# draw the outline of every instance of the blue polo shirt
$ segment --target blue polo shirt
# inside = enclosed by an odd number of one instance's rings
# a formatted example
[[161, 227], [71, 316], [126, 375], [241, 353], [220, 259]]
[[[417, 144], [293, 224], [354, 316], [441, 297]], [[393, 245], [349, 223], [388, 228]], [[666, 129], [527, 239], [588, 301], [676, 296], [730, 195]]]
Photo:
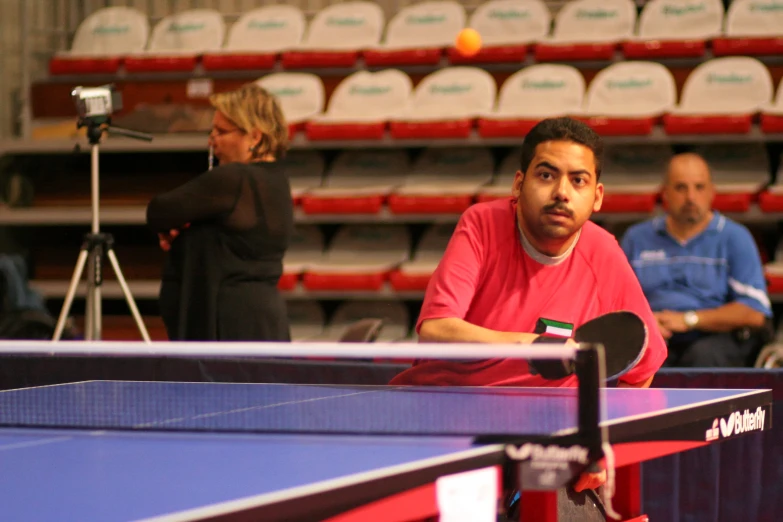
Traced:
[[667, 310], [682, 311], [715, 308], [731, 302], [740, 302], [771, 317], [772, 313], [761, 260], [755, 241], [747, 228], [717, 212], [713, 211], [714, 216], [709, 225], [703, 232], [682, 244], [667, 232], [664, 215], [634, 225], [627, 230], [620, 243], [632, 266], [653, 311]]

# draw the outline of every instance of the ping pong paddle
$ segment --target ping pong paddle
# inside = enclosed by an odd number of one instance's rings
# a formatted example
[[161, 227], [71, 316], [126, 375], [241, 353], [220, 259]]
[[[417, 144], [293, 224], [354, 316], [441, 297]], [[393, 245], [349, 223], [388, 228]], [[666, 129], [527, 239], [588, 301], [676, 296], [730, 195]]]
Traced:
[[[644, 321], [635, 313], [628, 311], [618, 311], [604, 314], [585, 323], [575, 330], [574, 337], [575, 342], [603, 344], [605, 353], [606, 379], [620, 377], [638, 363], [646, 349], [648, 341], [648, 332]], [[568, 359], [539, 359], [528, 361], [531, 373], [540, 375], [547, 380], [561, 379], [574, 373], [573, 361]], [[532, 343], [567, 343], [567, 338], [541, 335]]]

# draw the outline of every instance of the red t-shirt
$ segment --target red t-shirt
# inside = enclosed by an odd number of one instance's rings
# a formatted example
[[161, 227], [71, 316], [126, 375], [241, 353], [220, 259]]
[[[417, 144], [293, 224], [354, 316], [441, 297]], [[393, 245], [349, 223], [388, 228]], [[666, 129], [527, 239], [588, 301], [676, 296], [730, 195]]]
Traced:
[[[641, 287], [626, 257], [614, 236], [591, 221], [585, 223], [575, 246], [566, 259], [555, 265], [541, 263], [529, 255], [523, 247], [516, 222], [515, 199], [509, 198], [474, 205], [463, 214], [442, 258], [429, 283], [416, 328], [417, 333], [424, 320], [438, 318], [459, 318], [475, 325], [498, 331], [535, 333], [539, 319], [571, 324], [574, 330], [587, 321], [613, 311], [627, 310], [637, 313], [648, 326], [649, 337], [647, 350], [638, 364], [619, 379], [628, 383], [642, 382], [655, 374], [667, 356], [667, 348]], [[478, 362], [464, 363], [445, 360], [421, 360], [394, 378], [390, 384], [484, 386], [493, 385], [524, 386], [576, 386], [576, 376], [551, 381], [529, 373], [527, 362], [521, 359], [491, 359]]]

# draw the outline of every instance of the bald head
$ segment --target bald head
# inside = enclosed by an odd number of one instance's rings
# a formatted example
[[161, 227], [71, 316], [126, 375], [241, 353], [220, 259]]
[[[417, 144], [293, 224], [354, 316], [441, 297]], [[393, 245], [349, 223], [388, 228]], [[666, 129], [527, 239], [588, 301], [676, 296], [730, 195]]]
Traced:
[[698, 225], [711, 218], [711, 208], [714, 196], [714, 190], [709, 167], [706, 161], [700, 155], [693, 153], [676, 154], [670, 161], [666, 175], [662, 194], [669, 214], [673, 219], [682, 225], [687, 226]]
[[665, 183], [669, 184], [673, 181], [683, 177], [694, 178], [698, 178], [711, 183], [711, 176], [709, 166], [703, 157], [695, 153], [681, 153], [673, 156], [669, 162], [665, 178]]

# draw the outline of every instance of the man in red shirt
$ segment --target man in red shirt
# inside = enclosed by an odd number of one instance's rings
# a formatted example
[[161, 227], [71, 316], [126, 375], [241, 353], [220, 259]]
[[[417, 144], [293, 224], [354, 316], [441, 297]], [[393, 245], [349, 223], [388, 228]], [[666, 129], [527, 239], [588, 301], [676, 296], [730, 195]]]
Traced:
[[[635, 312], [646, 322], [649, 336], [646, 352], [636, 366], [620, 377], [619, 386], [648, 387], [667, 356], [667, 348], [637, 278], [615, 237], [588, 219], [602, 207], [603, 185], [599, 182], [603, 149], [602, 139], [588, 125], [567, 117], [540, 121], [523, 140], [520, 171], [516, 173], [510, 198], [474, 205], [462, 215], [442, 258], [429, 283], [416, 328], [421, 342], [530, 343], [542, 333], [556, 332], [566, 336], [585, 322], [610, 312], [625, 310]], [[528, 386], [576, 386], [575, 375], [552, 381], [531, 373], [524, 359], [490, 359], [476, 362], [419, 360], [392, 380], [391, 385]], [[585, 474], [575, 485], [576, 492], [602, 484], [604, 474]]]
[[[601, 138], [586, 124], [569, 118], [557, 118], [542, 121], [527, 134], [522, 148], [521, 169], [516, 174], [510, 198], [476, 204], [463, 213], [442, 258], [429, 283], [416, 327], [421, 342], [532, 343], [540, 334], [555, 331], [566, 335], [587, 321], [612, 311], [629, 310], [639, 315], [648, 326], [649, 337], [647, 350], [637, 365], [620, 378], [620, 386], [647, 387], [667, 356], [666, 345], [636, 276], [615, 237], [588, 219], [601, 207], [604, 186], [599, 182], [603, 147]], [[471, 363], [436, 360], [417, 360], [412, 367], [395, 377], [391, 384], [489, 386], [575, 386], [576, 376], [551, 381], [530, 373], [524, 359], [492, 359]]]

